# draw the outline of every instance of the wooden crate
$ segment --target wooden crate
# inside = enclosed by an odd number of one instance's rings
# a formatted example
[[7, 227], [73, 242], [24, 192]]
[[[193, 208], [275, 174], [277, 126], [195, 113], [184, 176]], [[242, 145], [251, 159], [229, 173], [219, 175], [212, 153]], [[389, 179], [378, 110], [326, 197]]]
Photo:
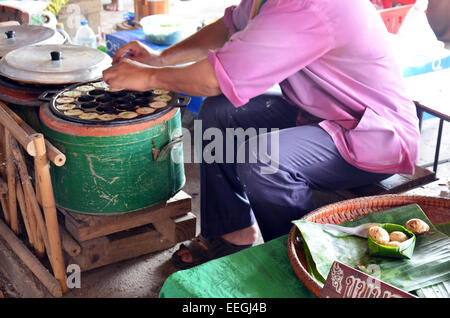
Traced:
[[85, 271], [154, 252], [170, 248], [179, 242], [193, 238], [196, 233], [196, 217], [191, 212], [191, 197], [181, 190], [172, 198], [166, 202], [146, 209], [126, 214], [106, 216], [96, 216], [70, 213], [60, 209], [63, 219], [63, 226], [81, 248], [79, 255], [70, 255], [66, 253], [66, 264], [78, 264], [83, 272]]

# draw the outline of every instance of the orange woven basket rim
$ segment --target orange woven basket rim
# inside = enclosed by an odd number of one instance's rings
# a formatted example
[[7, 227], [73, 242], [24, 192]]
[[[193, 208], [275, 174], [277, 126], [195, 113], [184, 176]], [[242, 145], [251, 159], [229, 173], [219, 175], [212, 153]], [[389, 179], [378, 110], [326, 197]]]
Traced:
[[[442, 208], [450, 210], [450, 199], [426, 196], [390, 194], [386, 195], [363, 197], [346, 200], [326, 205], [312, 211], [300, 219], [315, 222], [322, 218], [326, 218], [328, 222], [316, 222], [319, 223], [328, 223], [339, 224], [367, 214], [400, 206], [416, 203], [420, 205], [424, 205]], [[322, 288], [310, 274], [307, 269], [300, 260], [295, 243], [298, 237], [299, 232], [298, 228], [294, 225], [289, 232], [287, 246], [288, 255], [292, 266], [296, 274], [306, 287], [319, 297]], [[298, 247], [303, 252], [303, 246]]]

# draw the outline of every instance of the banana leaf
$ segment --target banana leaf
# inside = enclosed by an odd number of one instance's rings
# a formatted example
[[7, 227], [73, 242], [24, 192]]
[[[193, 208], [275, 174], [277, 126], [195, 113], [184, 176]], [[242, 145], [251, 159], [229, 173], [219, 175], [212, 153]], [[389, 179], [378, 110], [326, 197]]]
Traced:
[[411, 292], [425, 287], [443, 283], [450, 280], [450, 240], [449, 236], [439, 231], [429, 220], [417, 204], [412, 204], [363, 216], [340, 225], [352, 227], [366, 223], [382, 223], [403, 224], [411, 218], [420, 218], [430, 226], [430, 233], [416, 237], [415, 251], [410, 259], [396, 259], [370, 256], [368, 252], [368, 240], [347, 234], [337, 230], [326, 229], [320, 224], [299, 220], [293, 222], [298, 228], [303, 238], [304, 243], [307, 247], [307, 256], [308, 266], [314, 278], [320, 283], [324, 283], [332, 264], [336, 260], [364, 271], [373, 276], [406, 291]]
[[368, 242], [369, 254], [373, 256], [382, 256], [402, 258], [411, 258], [414, 250], [415, 244], [415, 235], [410, 231], [400, 225], [396, 224], [385, 223], [379, 226], [384, 229], [389, 233], [395, 231], [399, 231], [405, 233], [409, 239], [401, 243], [399, 247], [393, 247], [379, 244], [368, 237]]
[[[450, 280], [444, 282], [425, 287], [417, 290], [415, 292], [419, 297], [428, 298], [450, 298]], [[450, 236], [450, 223], [437, 224], [436, 227], [440, 232]]]
[[443, 224], [436, 225], [436, 228], [441, 232], [449, 236], [450, 236], [450, 223], [441, 223]]

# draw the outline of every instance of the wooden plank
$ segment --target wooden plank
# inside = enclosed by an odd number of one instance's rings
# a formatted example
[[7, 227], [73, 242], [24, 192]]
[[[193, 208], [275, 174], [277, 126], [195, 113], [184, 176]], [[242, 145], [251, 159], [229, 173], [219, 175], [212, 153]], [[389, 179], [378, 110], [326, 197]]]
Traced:
[[62, 209], [58, 209], [65, 215], [65, 226], [68, 232], [79, 242], [85, 241], [137, 227], [152, 223], [166, 220], [167, 218], [179, 216], [191, 211], [191, 197], [183, 191], [179, 191], [177, 194], [166, 202], [139, 211], [117, 215], [100, 216], [69, 213]]
[[66, 253], [72, 256], [80, 255], [81, 251], [81, 247], [72, 237], [66, 230], [62, 225], [59, 225], [61, 237], [61, 241], [63, 249]]
[[336, 193], [346, 198], [351, 198], [365, 196], [388, 194], [396, 194], [404, 192], [432, 182], [436, 180], [435, 173], [427, 169], [417, 166], [416, 166], [414, 175], [398, 174], [392, 176], [377, 183], [371, 184], [369, 185], [351, 189], [336, 191]]
[[176, 243], [181, 242], [192, 239], [193, 238], [197, 235], [196, 230], [196, 219], [195, 215], [191, 212], [190, 212], [185, 215], [181, 216], [180, 216], [174, 219], [175, 225], [176, 223], [175, 234], [175, 241]]
[[175, 243], [176, 239], [176, 230], [175, 232], [176, 225], [174, 221], [170, 218], [167, 218], [167, 219], [159, 221], [153, 223], [153, 225], [159, 233], [163, 235], [163, 237], [171, 242]]
[[58, 282], [33, 254], [29, 250], [23, 243], [14, 233], [10, 231], [8, 227], [0, 220], [0, 236], [34, 275], [39, 279], [42, 283], [54, 297], [62, 297], [62, 290], [60, 285]]
[[184, 241], [193, 238], [195, 235], [196, 216], [190, 212], [186, 215], [178, 218], [174, 218], [176, 242], [169, 241], [151, 225], [146, 225], [129, 230], [120, 232], [86, 241], [80, 243], [82, 251], [79, 255], [73, 257], [66, 254], [68, 264], [78, 264], [83, 272], [85, 271], [141, 256], [150, 253], [167, 249], [173, 246], [178, 242]]

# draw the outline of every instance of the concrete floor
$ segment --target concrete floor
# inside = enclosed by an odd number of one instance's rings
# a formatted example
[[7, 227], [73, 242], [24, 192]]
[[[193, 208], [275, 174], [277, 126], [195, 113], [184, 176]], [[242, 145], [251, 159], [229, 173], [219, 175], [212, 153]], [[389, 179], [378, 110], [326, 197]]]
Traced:
[[[166, 278], [177, 270], [171, 264], [169, 260], [176, 247], [167, 250], [150, 254], [134, 259], [92, 270], [81, 275], [81, 288], [70, 291], [63, 297], [70, 298], [149, 298], [157, 297], [160, 290]], [[193, 0], [187, 1], [171, 0], [170, 13], [178, 13], [198, 21], [220, 17], [224, 8], [231, 4], [239, 2], [238, 0]], [[434, 158], [438, 119], [429, 119], [424, 122], [422, 132], [419, 164], [432, 162]], [[183, 190], [192, 196], [192, 211], [197, 217], [197, 224], [199, 220], [199, 172], [197, 164], [185, 164], [187, 183]], [[113, 31], [116, 24], [122, 21], [122, 14], [133, 9], [133, 0], [123, 0], [124, 10], [119, 12], [102, 12], [103, 31], [107, 33]], [[447, 184], [450, 179], [450, 163], [446, 163], [439, 166], [438, 173], [440, 180], [425, 188], [439, 195], [440, 190], [449, 192], [448, 186], [443, 187], [439, 184]], [[450, 127], [447, 122], [444, 129], [440, 159], [450, 158]], [[420, 194], [426, 189], [417, 189]]]

